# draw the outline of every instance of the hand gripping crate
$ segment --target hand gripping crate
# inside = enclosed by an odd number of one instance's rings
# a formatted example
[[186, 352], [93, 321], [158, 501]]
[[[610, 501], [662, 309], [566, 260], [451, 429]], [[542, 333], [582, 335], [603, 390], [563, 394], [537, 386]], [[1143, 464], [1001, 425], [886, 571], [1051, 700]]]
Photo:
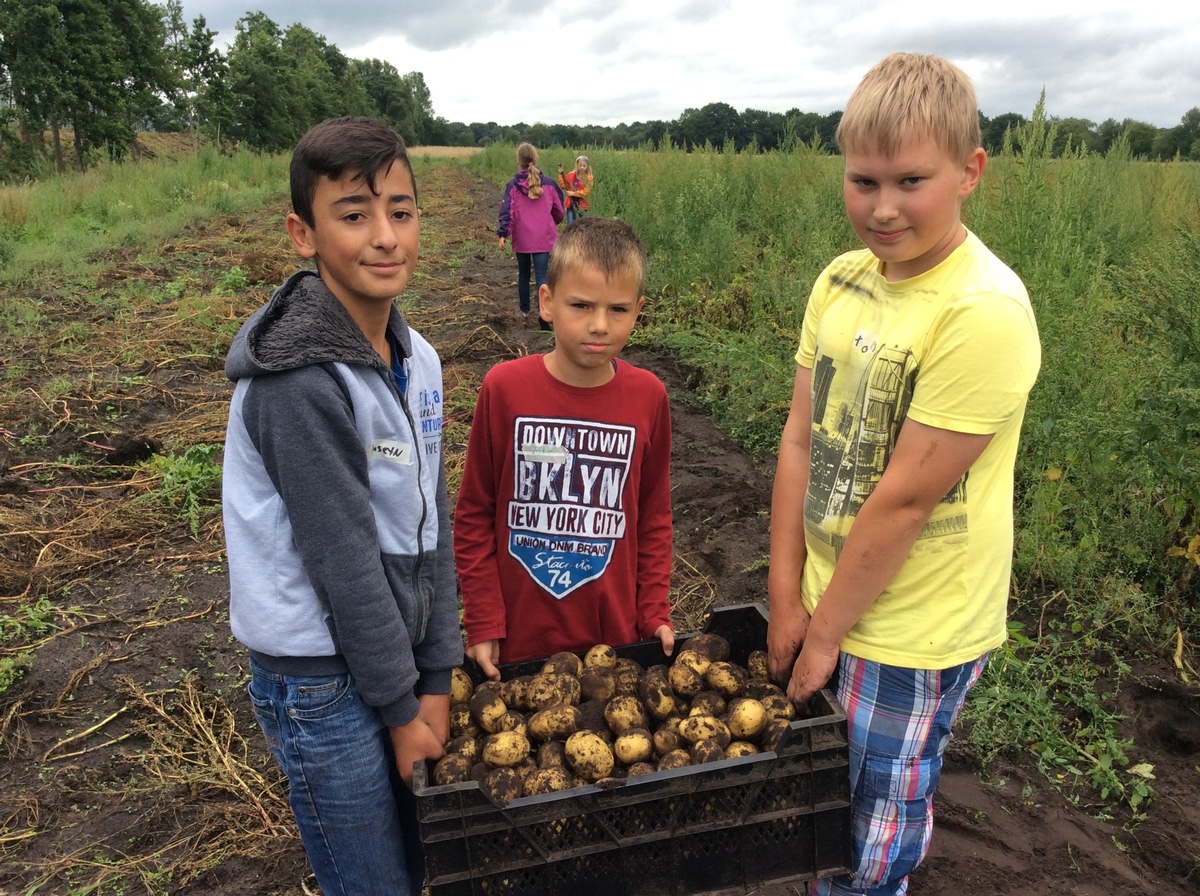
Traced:
[[[516, 799], [500, 809], [474, 783], [430, 785], [431, 768], [420, 762], [415, 766], [413, 788], [417, 799], [429, 896], [680, 896], [768, 892], [769, 887], [848, 872], [851, 836], [846, 714], [830, 691], [823, 690], [813, 698], [810, 718], [793, 722], [775, 751], [634, 777], [614, 786], [598, 784], [546, 795]], [[767, 613], [761, 604], [747, 604], [714, 610], [704, 631], [720, 634], [731, 642], [731, 659], [744, 665], [751, 650], [766, 648]], [[617, 648], [617, 653], [647, 665], [664, 662], [659, 642], [649, 641]], [[501, 666], [502, 680], [539, 671], [542, 660]], [[679, 635], [676, 652], [684, 646], [688, 635]]]

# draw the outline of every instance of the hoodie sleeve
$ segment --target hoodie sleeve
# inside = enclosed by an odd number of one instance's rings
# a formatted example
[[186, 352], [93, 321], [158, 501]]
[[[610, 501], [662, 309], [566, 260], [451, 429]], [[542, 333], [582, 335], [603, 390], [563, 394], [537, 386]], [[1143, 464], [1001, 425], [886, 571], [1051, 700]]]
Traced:
[[267, 472], [285, 507], [302, 568], [331, 616], [336, 643], [365, 702], [378, 708], [386, 725], [403, 725], [416, 716], [419, 708], [415, 691], [419, 677], [410, 635], [393, 594], [382, 562], [375, 519], [370, 504], [367, 458], [357, 437], [350, 401], [339, 378], [329, 366], [315, 365], [276, 375], [256, 377], [243, 405], [243, 420]]

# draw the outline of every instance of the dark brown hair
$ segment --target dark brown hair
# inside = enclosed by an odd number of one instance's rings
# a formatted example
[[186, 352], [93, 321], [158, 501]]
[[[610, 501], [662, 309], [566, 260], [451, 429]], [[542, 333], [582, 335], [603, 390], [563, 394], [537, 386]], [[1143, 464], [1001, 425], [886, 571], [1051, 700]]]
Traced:
[[380, 121], [364, 117], [347, 116], [327, 120], [316, 125], [303, 135], [293, 151], [290, 168], [290, 188], [293, 211], [310, 227], [315, 226], [312, 205], [321, 176], [337, 181], [348, 171], [364, 180], [369, 189], [375, 192], [375, 179], [379, 172], [386, 172], [397, 162], [403, 165], [413, 179], [415, 194], [416, 182], [403, 138], [392, 128]]

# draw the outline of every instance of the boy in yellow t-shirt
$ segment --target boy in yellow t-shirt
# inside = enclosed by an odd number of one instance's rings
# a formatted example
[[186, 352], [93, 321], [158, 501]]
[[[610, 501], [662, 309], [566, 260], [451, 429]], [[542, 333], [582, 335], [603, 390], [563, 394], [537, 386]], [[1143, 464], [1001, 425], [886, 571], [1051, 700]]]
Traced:
[[843, 254], [816, 280], [804, 317], [792, 403], [781, 441], [772, 502], [768, 650], [772, 672], [800, 705], [829, 682], [849, 714], [852, 793], [853, 874], [813, 883], [812, 893], [892, 896], [906, 892], [909, 873], [927, 854], [932, 825], [932, 800], [953, 723], [991, 650], [1003, 643], [1012, 549], [1013, 469], [1026, 402], [1041, 362], [1036, 325], [1024, 285], [961, 221], [961, 204], [975, 189], [986, 165], [973, 87], [963, 71], [940, 57], [897, 52], [868, 71], [848, 102], [836, 136], [845, 161], [844, 199], [850, 221], [866, 248]]

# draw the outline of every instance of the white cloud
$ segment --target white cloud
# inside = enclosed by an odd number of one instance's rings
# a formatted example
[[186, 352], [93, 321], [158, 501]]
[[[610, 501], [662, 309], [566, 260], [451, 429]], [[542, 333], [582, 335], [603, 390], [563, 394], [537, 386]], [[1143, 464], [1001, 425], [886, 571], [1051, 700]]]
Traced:
[[[422, 71], [437, 115], [463, 122], [600, 124], [677, 118], [684, 110], [715, 102], [780, 112], [793, 108], [824, 114], [841, 108], [863, 72], [895, 49], [940, 53], [959, 64], [974, 79], [982, 112], [991, 117], [1011, 111], [1028, 116], [1045, 88], [1048, 114], [1062, 117], [1134, 119], [1172, 127], [1200, 98], [1200, 14], [1164, 0], [1094, 0], [1085, 8], [1054, 0], [1009, 0], [1002, 4], [974, 5], [946, 2], [827, 0], [740, 2], [733, 0], [621, 1], [584, 7], [561, 0], [476, 3], [465, 0], [340, 0], [263, 0], [256, 7], [282, 27], [301, 22], [351, 56], [387, 60], [401, 72]], [[203, 14], [221, 44], [231, 41], [247, 0], [183, 0], [187, 20]]]

